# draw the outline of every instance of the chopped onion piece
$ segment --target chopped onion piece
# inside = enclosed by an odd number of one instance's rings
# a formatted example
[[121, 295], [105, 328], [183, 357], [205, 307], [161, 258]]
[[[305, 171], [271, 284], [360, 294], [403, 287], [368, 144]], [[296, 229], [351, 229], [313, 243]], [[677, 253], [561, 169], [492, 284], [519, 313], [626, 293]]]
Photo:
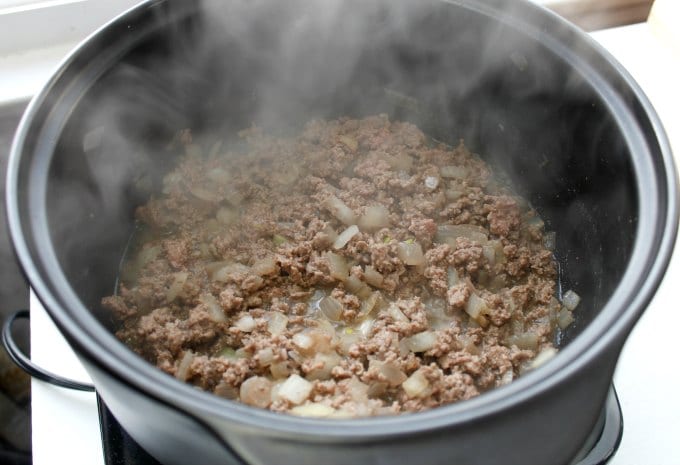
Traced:
[[412, 352], [416, 353], [421, 352], [425, 352], [433, 348], [436, 343], [437, 339], [437, 334], [433, 331], [423, 331], [404, 339], [404, 344], [406, 348]]
[[272, 375], [275, 379], [280, 379], [288, 377], [291, 373], [291, 368], [288, 361], [282, 361], [280, 362], [276, 362], [271, 364], [269, 368]]
[[252, 316], [248, 315], [244, 315], [235, 322], [234, 327], [243, 332], [251, 332], [255, 329], [257, 325], [255, 321]]
[[455, 267], [451, 266], [449, 266], [447, 270], [447, 276], [448, 280], [447, 282], [449, 287], [452, 287], [456, 285], [460, 282], [460, 280], [459, 276]]
[[312, 365], [316, 367], [305, 375], [308, 380], [326, 380], [330, 378], [332, 369], [340, 364], [341, 360], [340, 356], [335, 352], [331, 352], [329, 353], [316, 353], [312, 361]]
[[405, 242], [400, 242], [397, 246], [397, 253], [399, 258], [407, 265], [416, 266], [425, 264], [425, 258], [421, 246], [416, 242], [411, 243]]
[[390, 226], [389, 219], [389, 210], [385, 207], [381, 205], [367, 206], [364, 213], [358, 220], [358, 225], [361, 230], [370, 232]]
[[351, 225], [338, 235], [336, 239], [333, 244], [333, 249], [340, 249], [344, 247], [355, 235], [359, 233], [359, 228], [355, 225]]
[[334, 414], [336, 411], [334, 408], [320, 403], [316, 403], [307, 403], [306, 404], [293, 407], [289, 412], [290, 414], [304, 417], [317, 418], [321, 418], [328, 417]]
[[149, 263], [155, 260], [160, 254], [161, 250], [161, 246], [154, 246], [148, 247], [142, 249], [137, 256], [136, 260], [136, 264], [139, 269], [143, 268], [145, 266]]
[[514, 373], [512, 369], [508, 369], [502, 376], [500, 380], [499, 381], [499, 385], [506, 385], [513, 381], [514, 377]]
[[484, 245], [488, 240], [488, 233], [483, 227], [469, 224], [462, 224], [458, 225], [438, 225], [435, 240], [440, 243], [446, 243], [454, 246], [456, 245], [455, 240], [458, 237], [464, 237]]
[[188, 350], [184, 352], [184, 354], [181, 360], [175, 373], [176, 378], [182, 381], [186, 381], [188, 377], [190, 367], [195, 357], [195, 355], [192, 351]]
[[345, 203], [334, 195], [331, 195], [325, 199], [322, 204], [330, 213], [345, 225], [352, 225], [356, 224], [357, 219], [355, 214], [352, 209], [348, 207]]
[[354, 275], [350, 275], [345, 282], [345, 287], [347, 290], [361, 299], [364, 300], [370, 297], [372, 292], [371, 288], [358, 278]]
[[494, 247], [494, 246], [489, 243], [486, 244], [482, 246], [482, 251], [483, 255], [491, 266], [495, 265], [496, 261], [496, 251]]
[[299, 332], [294, 335], [292, 339], [293, 344], [299, 349], [303, 351], [309, 351], [314, 346], [314, 341], [308, 332]]
[[229, 384], [222, 380], [215, 388], [214, 393], [219, 396], [225, 398], [233, 400], [238, 399], [239, 395], [239, 389]]
[[267, 323], [268, 331], [273, 335], [279, 335], [283, 333], [286, 329], [288, 321], [288, 317], [280, 312], [270, 312]]
[[322, 314], [327, 318], [332, 321], [340, 321], [343, 311], [343, 305], [335, 298], [330, 296], [326, 296], [319, 301], [319, 308]]
[[427, 176], [424, 181], [426, 188], [430, 190], [434, 190], [438, 187], [439, 183], [439, 179], [435, 176]]
[[[352, 346], [359, 343], [362, 338], [362, 334], [359, 329], [356, 331], [351, 328], [345, 328], [343, 332], [339, 335], [338, 348], [339, 352], [345, 355], [348, 355]], [[350, 332], [346, 332], [349, 330]]]
[[407, 378], [405, 374], [394, 361], [385, 362], [376, 360], [371, 360], [369, 364], [369, 368], [375, 368], [379, 373], [385, 377], [385, 379], [390, 386], [397, 386], [403, 383]]
[[345, 259], [341, 256], [332, 252], [327, 252], [326, 256], [329, 262], [330, 276], [341, 281], [346, 281], [348, 277], [349, 273], [349, 267]]
[[569, 290], [564, 293], [562, 300], [562, 304], [568, 309], [572, 311], [578, 306], [581, 300], [580, 296], [572, 290]]
[[246, 273], [250, 270], [249, 267], [239, 263], [232, 263], [225, 265], [213, 272], [212, 275], [209, 270], [208, 273], [211, 274], [211, 280], [218, 282], [228, 282], [233, 279], [233, 275], [238, 274], [242, 274]]
[[402, 383], [402, 387], [407, 395], [410, 397], [424, 397], [428, 395], [431, 391], [429, 382], [421, 371], [422, 370], [417, 370], [409, 377]]
[[460, 190], [456, 189], [447, 189], [445, 192], [445, 196], [448, 200], [453, 201], [457, 200], [463, 196], [464, 192]]
[[551, 359], [557, 354], [557, 349], [549, 347], [542, 350], [533, 360], [530, 365], [530, 368], [534, 369], [544, 364]]
[[254, 273], [259, 276], [270, 276], [278, 274], [279, 270], [279, 267], [274, 256], [270, 255], [258, 260], [252, 265], [251, 270]]
[[379, 291], [374, 291], [376, 292], [371, 293], [369, 297], [362, 301], [359, 314], [360, 314], [360, 317], [364, 318], [369, 315], [377, 308], [380, 301], [381, 301], [382, 295]]
[[562, 308], [558, 314], [557, 323], [559, 328], [563, 330], [569, 326], [574, 320], [572, 313], [566, 308]]
[[199, 298], [200, 302], [206, 305], [209, 315], [211, 320], [217, 323], [223, 323], [227, 322], [227, 319], [222, 308], [219, 304], [216, 298], [212, 294], [204, 293]]
[[459, 179], [463, 180], [467, 178], [469, 174], [469, 170], [464, 166], [452, 165], [442, 166], [440, 169], [440, 173], [442, 177], [446, 178], [450, 178]]
[[466, 304], [465, 310], [473, 319], [478, 320], [482, 316], [488, 312], [488, 308], [485, 300], [475, 294], [471, 294]]
[[296, 374], [293, 374], [279, 387], [277, 395], [293, 404], [298, 405], [305, 401], [309, 396], [313, 387], [311, 383], [303, 378]]
[[267, 347], [258, 351], [255, 357], [258, 363], [261, 367], [265, 367], [269, 366], [273, 362], [274, 356], [273, 350], [271, 347]]
[[216, 203], [220, 202], [222, 200], [222, 196], [218, 192], [214, 191], [201, 187], [193, 185], [189, 185], [189, 190], [192, 195], [199, 199], [207, 202]]
[[377, 287], [381, 287], [384, 280], [384, 276], [373, 267], [369, 265], [365, 267], [364, 274], [364, 278], [366, 282], [372, 286]]
[[344, 382], [345, 386], [347, 389], [347, 394], [356, 402], [360, 404], [364, 404], [368, 400], [368, 396], [369, 386], [362, 382], [358, 379], [355, 376]]
[[369, 337], [373, 328], [373, 326], [375, 322], [375, 320], [371, 318], [370, 318], [363, 321], [358, 328], [360, 333], [365, 337]]
[[392, 302], [388, 307], [387, 314], [391, 317], [394, 322], [409, 322], [409, 318]]
[[[232, 182], [232, 177], [230, 173], [221, 168], [214, 168], [206, 173], [206, 177], [212, 181], [216, 182], [220, 184], [226, 185]], [[221, 141], [217, 141], [211, 150], [214, 150], [216, 146], [218, 151], [221, 145]]]
[[174, 301], [180, 293], [181, 293], [189, 275], [189, 272], [178, 272], [173, 275], [173, 281], [169, 287], [166, 296], [168, 302]]
[[518, 348], [528, 350], [535, 350], [538, 346], [538, 342], [539, 338], [537, 334], [532, 332], [523, 333], [511, 336], [508, 338], [508, 342], [512, 345], [516, 345]]
[[262, 408], [266, 408], [271, 402], [271, 395], [272, 385], [271, 381], [264, 377], [257, 376], [246, 379], [241, 385], [240, 390], [240, 399], [244, 404]]

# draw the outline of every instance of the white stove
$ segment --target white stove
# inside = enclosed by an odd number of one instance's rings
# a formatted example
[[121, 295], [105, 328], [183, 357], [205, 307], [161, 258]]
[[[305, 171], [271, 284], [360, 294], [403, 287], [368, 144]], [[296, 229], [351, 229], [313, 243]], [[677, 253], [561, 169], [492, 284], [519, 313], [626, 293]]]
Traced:
[[[680, 386], [680, 372], [676, 358], [677, 329], [680, 325], [680, 300], [677, 289], [680, 284], [680, 247], [676, 247], [675, 253], [665, 278], [654, 299], [629, 338], [620, 359], [614, 381], [623, 411], [624, 431], [620, 449], [607, 465], [680, 465], [680, 425], [680, 397], [676, 394]], [[71, 464], [76, 465], [104, 465], [98, 413], [95, 394], [67, 390], [32, 380], [32, 407], [33, 465]], [[662, 119], [680, 166], [680, 50], [671, 48], [647, 23], [592, 33], [592, 37], [610, 51], [630, 72], [647, 94]], [[86, 381], [89, 377], [36, 298], [31, 294], [31, 357], [39, 365], [63, 376]]]

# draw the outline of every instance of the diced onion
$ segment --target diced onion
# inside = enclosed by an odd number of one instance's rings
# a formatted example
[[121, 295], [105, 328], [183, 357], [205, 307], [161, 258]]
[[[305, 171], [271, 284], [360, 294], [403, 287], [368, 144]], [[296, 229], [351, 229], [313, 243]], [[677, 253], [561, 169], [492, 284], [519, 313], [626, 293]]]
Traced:
[[415, 266], [418, 265], [425, 265], [425, 258], [421, 246], [416, 242], [411, 243], [405, 242], [400, 242], [397, 246], [397, 253], [399, 258], [407, 265]]
[[[362, 338], [362, 332], [353, 330], [350, 328], [345, 328], [338, 338], [338, 348], [339, 352], [345, 355], [348, 355], [351, 347], [356, 344], [360, 342]], [[348, 333], [347, 330], [352, 331]]]
[[175, 376], [178, 379], [182, 381], [186, 381], [188, 377], [190, 367], [196, 355], [191, 351], [185, 351], [176, 371]]
[[508, 338], [508, 342], [512, 345], [516, 345], [518, 348], [528, 350], [535, 350], [538, 346], [538, 342], [539, 338], [537, 334], [532, 332], [523, 333], [511, 336]]
[[361, 230], [370, 232], [390, 226], [389, 219], [389, 210], [385, 207], [381, 205], [367, 206], [364, 213], [358, 220], [358, 225]]
[[266, 348], [262, 349], [257, 352], [256, 357], [258, 364], [262, 367], [266, 367], [270, 365], [273, 361], [274, 357], [274, 353], [271, 347]]
[[447, 268], [447, 281], [448, 287], [452, 287], [456, 285], [460, 282], [460, 279], [457, 271], [455, 267], [451, 266]]
[[417, 370], [409, 377], [402, 383], [402, 387], [405, 393], [410, 397], [424, 397], [430, 394], [430, 385], [428, 380], [420, 370]]
[[356, 153], [358, 149], [358, 141], [354, 138], [350, 136], [346, 135], [342, 135], [338, 136], [338, 138], [339, 143], [340, 142], [348, 148], [352, 153]]
[[219, 396], [225, 398], [233, 400], [237, 399], [239, 396], [239, 389], [229, 384], [222, 380], [215, 388], [214, 393]]
[[426, 188], [430, 190], [434, 190], [438, 187], [439, 183], [439, 179], [435, 176], [427, 176], [424, 181]]
[[303, 378], [296, 374], [292, 374], [279, 388], [277, 394], [280, 397], [296, 405], [303, 403], [310, 395], [313, 387], [311, 383]]
[[326, 198], [322, 204], [330, 213], [345, 225], [352, 225], [356, 224], [357, 219], [355, 214], [352, 209], [348, 207], [345, 203], [334, 195], [331, 195]]
[[252, 316], [248, 315], [244, 315], [235, 322], [234, 327], [243, 332], [251, 332], [255, 329], [257, 325], [255, 321]]
[[488, 308], [485, 300], [475, 294], [471, 294], [466, 304], [465, 310], [473, 319], [478, 320], [480, 316], [481, 316], [488, 312]]
[[572, 313], [566, 308], [562, 308], [558, 314], [557, 321], [558, 326], [563, 330], [569, 326], [574, 320]]
[[228, 208], [222, 207], [217, 211], [216, 216], [217, 221], [225, 225], [229, 225], [234, 223], [238, 220], [240, 215], [238, 211], [233, 208]]
[[205, 188], [198, 186], [190, 185], [189, 190], [195, 197], [206, 202], [217, 203], [222, 200], [222, 196], [218, 192]]
[[217, 323], [225, 323], [227, 319], [222, 308], [219, 304], [216, 298], [211, 294], [205, 293], [200, 296], [199, 300], [206, 306], [211, 320]]
[[412, 352], [416, 353], [420, 352], [424, 352], [433, 348], [437, 340], [437, 336], [435, 332], [431, 331], [424, 331], [404, 339], [404, 344], [406, 348]]
[[[219, 184], [226, 185], [232, 182], [232, 177], [230, 173], [221, 168], [214, 168], [206, 173], [206, 177], [211, 180]], [[220, 146], [221, 146], [220, 141], [217, 141], [213, 147], [217, 146], [218, 151]]]
[[343, 248], [355, 235], [359, 233], [359, 228], [355, 225], [351, 225], [338, 235], [336, 239], [333, 244], [333, 248], [337, 250]]
[[395, 362], [380, 362], [376, 361], [375, 365], [377, 366], [378, 372], [384, 376], [387, 383], [391, 386], [397, 386], [403, 383], [407, 378], [405, 374], [399, 367]]
[[293, 335], [292, 341], [295, 346], [302, 351], [310, 351], [314, 345], [314, 341], [308, 332], [300, 332]]
[[346, 281], [348, 277], [349, 273], [349, 267], [344, 257], [341, 256], [332, 252], [327, 252], [326, 257], [329, 263], [330, 276], [341, 281]]
[[280, 362], [276, 362], [271, 364], [269, 368], [273, 378], [278, 379], [285, 378], [289, 376], [291, 372], [291, 368], [288, 361], [282, 361]]
[[273, 335], [279, 335], [283, 333], [286, 329], [288, 321], [288, 317], [280, 312], [270, 312], [267, 319], [267, 327], [269, 332]]
[[[246, 273], [250, 270], [249, 267], [239, 263], [232, 263], [225, 265], [213, 272], [211, 276], [212, 281], [221, 282], [229, 282], [233, 277], [233, 275], [237, 274]], [[210, 271], [207, 272], [210, 274]]]
[[271, 402], [271, 395], [272, 383], [265, 377], [256, 376], [247, 379], [241, 384], [240, 391], [240, 399], [244, 404], [262, 408], [266, 408]]
[[544, 364], [551, 359], [557, 354], [557, 349], [550, 347], [542, 350], [532, 361], [530, 365], [530, 368], [534, 369]]
[[572, 311], [578, 306], [581, 300], [580, 296], [572, 290], [569, 290], [564, 293], [562, 300], [562, 304], [568, 309]]
[[370, 287], [365, 283], [355, 276], [351, 274], [345, 282], [345, 288], [350, 292], [358, 297], [363, 300], [369, 298], [372, 292]]
[[330, 378], [332, 369], [340, 364], [341, 360], [340, 356], [335, 351], [330, 353], [316, 353], [312, 361], [312, 365], [316, 367], [305, 375], [308, 380], [326, 380]]
[[258, 260], [252, 265], [251, 270], [254, 273], [259, 276], [270, 276], [278, 274], [279, 270], [279, 267], [274, 257], [270, 255]]
[[377, 287], [381, 287], [384, 280], [384, 276], [373, 267], [369, 265], [365, 267], [364, 274], [364, 278], [366, 282], [372, 286]]
[[409, 320], [407, 316], [392, 302], [387, 309], [387, 314], [391, 317], [393, 321], [398, 322], [408, 322]]
[[459, 179], [463, 180], [467, 178], [469, 174], [469, 170], [464, 166], [452, 165], [442, 166], [440, 169], [440, 173], [442, 177], [446, 178], [450, 178]]
[[290, 414], [304, 417], [317, 418], [321, 418], [328, 417], [334, 414], [336, 411], [334, 408], [320, 403], [308, 403], [293, 407], [289, 412]]
[[330, 296], [326, 296], [319, 301], [319, 308], [322, 314], [327, 318], [332, 321], [340, 321], [343, 311], [343, 305], [335, 298]]
[[375, 322], [375, 320], [371, 318], [370, 318], [363, 321], [358, 328], [360, 333], [365, 337], [369, 337], [373, 328], [373, 326]]
[[446, 243], [455, 246], [455, 239], [459, 237], [464, 237], [484, 245], [488, 240], [488, 235], [486, 231], [483, 227], [469, 224], [462, 224], [458, 225], [438, 225], [435, 240], [440, 243]]
[[377, 308], [380, 301], [381, 301], [382, 295], [379, 291], [374, 291], [369, 297], [362, 301], [360, 311], [360, 316], [363, 318], [369, 315]]
[[500, 385], [506, 385], [513, 381], [514, 377], [514, 373], [512, 369], [508, 369], [502, 376], [499, 382]]
[[445, 196], [448, 200], [453, 201], [457, 200], [463, 196], [464, 192], [460, 190], [456, 189], [447, 189], [445, 192]]

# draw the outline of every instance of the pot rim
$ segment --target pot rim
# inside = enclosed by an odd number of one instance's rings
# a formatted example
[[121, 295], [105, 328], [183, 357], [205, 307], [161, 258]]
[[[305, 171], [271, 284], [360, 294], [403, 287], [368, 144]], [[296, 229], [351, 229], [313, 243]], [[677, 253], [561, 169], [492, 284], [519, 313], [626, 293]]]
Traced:
[[[416, 433], [469, 422], [504, 411], [546, 391], [578, 372], [608, 348], [621, 344], [654, 295], [668, 265], [676, 238], [678, 223], [678, 196], [677, 177], [669, 143], [657, 114], [643, 92], [624, 68], [601, 46], [561, 18], [539, 6], [526, 2], [494, 1], [499, 5], [512, 3], [514, 8], [524, 9], [527, 17], [538, 16], [553, 27], [540, 30], [523, 19], [507, 16], [489, 3], [483, 5], [473, 0], [442, 0], [447, 3], [475, 10], [534, 36], [579, 69], [598, 92], [624, 134], [631, 153], [639, 202], [638, 221], [633, 251], [621, 281], [608, 301], [592, 322], [550, 362], [510, 383], [469, 400], [418, 413], [347, 420], [330, 420], [302, 418], [249, 407], [194, 388], [162, 372], [136, 355], [93, 318], [70, 286], [58, 263], [47, 229], [46, 209], [36, 212], [25, 225], [20, 216], [19, 184], [27, 179], [20, 179], [20, 164], [28, 137], [39, 129], [36, 119], [45, 106], [52, 89], [75, 59], [103, 32], [128, 21], [131, 16], [140, 14], [168, 0], [146, 0], [121, 15], [97, 31], [77, 47], [61, 64], [52, 78], [31, 101], [23, 116], [13, 142], [8, 165], [6, 196], [10, 234], [22, 267], [38, 297], [60, 329], [77, 349], [79, 353], [137, 390], [202, 418], [236, 423], [244, 428], [266, 429], [268, 434], [334, 440], [362, 440], [390, 435]], [[617, 76], [634, 95], [641, 111], [637, 118], [600, 72], [593, 68], [594, 64]], [[657, 140], [645, 140], [639, 127], [643, 122], [650, 125]], [[51, 158], [32, 160], [31, 170], [45, 170]], [[26, 239], [31, 234], [42, 247], [34, 256]], [[592, 63], [574, 51], [575, 45], [586, 49], [597, 62]], [[661, 156], [653, 160], [649, 148], [649, 143], [657, 143]], [[37, 186], [33, 197], [45, 199], [44, 186]], [[570, 47], [554, 30], [573, 40]], [[42, 266], [48, 267], [50, 274], [40, 270]]]

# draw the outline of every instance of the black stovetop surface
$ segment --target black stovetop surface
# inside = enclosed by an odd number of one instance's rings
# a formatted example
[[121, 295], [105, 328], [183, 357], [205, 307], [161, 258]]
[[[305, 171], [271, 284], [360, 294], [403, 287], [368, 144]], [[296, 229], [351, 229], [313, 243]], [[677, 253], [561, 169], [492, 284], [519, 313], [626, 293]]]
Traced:
[[[584, 447], [583, 457], [572, 465], [605, 465], [615, 453], [619, 446], [623, 430], [623, 420], [620, 405], [613, 385], [609, 393], [604, 409], [589, 442]], [[107, 465], [162, 465], [133, 440], [120, 425], [101, 399], [97, 396], [105, 463]]]

